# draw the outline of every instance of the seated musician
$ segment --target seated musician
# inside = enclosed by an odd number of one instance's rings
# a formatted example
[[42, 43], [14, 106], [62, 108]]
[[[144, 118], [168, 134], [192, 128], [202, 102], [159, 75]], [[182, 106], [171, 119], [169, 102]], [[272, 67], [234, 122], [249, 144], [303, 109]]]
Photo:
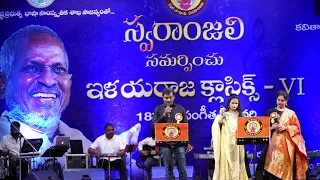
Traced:
[[[9, 174], [7, 178], [10, 179], [16, 179], [17, 171], [17, 166], [19, 166], [19, 161], [20, 143], [21, 140], [21, 146], [23, 145], [24, 139], [20, 137], [20, 132], [19, 134], [20, 128], [20, 123], [14, 120], [10, 126], [10, 134], [4, 136], [0, 141], [0, 154], [5, 154], [9, 153], [9, 160], [10, 158], [9, 165]], [[23, 179], [27, 176], [28, 172], [28, 164], [26, 160], [25, 159], [21, 159], [21, 179]], [[18, 130], [15, 129], [16, 126]]]
[[154, 138], [155, 137], [147, 137], [138, 143], [138, 147], [140, 154], [140, 158], [144, 163], [144, 167], [147, 171], [149, 173], [149, 177], [151, 174], [151, 170], [153, 166], [155, 166], [159, 165], [159, 160], [153, 157], [156, 155], [156, 142]]
[[[126, 167], [124, 162], [121, 158], [120, 156], [125, 156], [125, 146], [120, 136], [114, 134], [114, 127], [111, 123], [107, 123], [104, 128], [105, 134], [98, 137], [88, 149], [88, 153], [93, 154], [101, 158], [98, 163], [98, 167], [101, 168], [105, 168], [103, 169], [108, 170], [108, 157], [105, 157], [109, 154], [113, 154], [115, 153], [119, 155], [118, 157], [110, 157], [110, 167], [112, 167], [120, 171], [120, 179], [122, 180], [126, 180], [127, 178]], [[100, 152], [96, 150], [99, 148]]]

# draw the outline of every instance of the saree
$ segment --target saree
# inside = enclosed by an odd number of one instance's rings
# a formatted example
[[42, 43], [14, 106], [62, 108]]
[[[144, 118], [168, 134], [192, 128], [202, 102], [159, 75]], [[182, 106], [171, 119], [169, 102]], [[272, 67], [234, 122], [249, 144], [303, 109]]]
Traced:
[[[227, 112], [227, 119], [223, 119], [222, 115], [218, 115], [214, 121], [212, 127], [212, 144], [214, 151], [215, 165], [213, 177], [213, 180], [248, 180], [246, 165], [245, 154], [246, 154], [244, 145], [236, 145], [236, 138], [237, 124], [238, 118], [233, 118], [231, 114]], [[219, 121], [225, 122], [220, 129]]]
[[[280, 118], [279, 123], [287, 127], [288, 129], [282, 132], [273, 132], [266, 156], [265, 160], [264, 169], [271, 174], [283, 180], [302, 179], [306, 179], [306, 173], [308, 166], [308, 160], [306, 152], [305, 142], [301, 134], [301, 130], [299, 121], [294, 111], [286, 108], [283, 112]], [[293, 174], [294, 164], [296, 164], [296, 169], [295, 178]]]

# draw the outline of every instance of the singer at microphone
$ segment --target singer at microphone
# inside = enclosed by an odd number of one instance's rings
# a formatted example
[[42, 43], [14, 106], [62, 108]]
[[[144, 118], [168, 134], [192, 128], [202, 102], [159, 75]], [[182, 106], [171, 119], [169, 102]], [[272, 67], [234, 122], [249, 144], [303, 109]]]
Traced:
[[[272, 133], [275, 130], [278, 135], [279, 133], [279, 120], [280, 116], [282, 113], [283, 112], [279, 111], [275, 108], [272, 108], [268, 110], [267, 115], [268, 116], [270, 117], [270, 124], [271, 128], [270, 129]], [[272, 134], [271, 135], [272, 137]]]
[[[19, 164], [19, 159], [16, 157], [19, 157], [20, 147], [20, 140], [22, 145], [24, 142], [24, 138], [21, 138], [20, 129], [20, 123], [16, 121], [13, 121], [10, 126], [10, 134], [5, 135], [1, 140], [0, 145], [0, 151], [10, 152], [9, 153], [9, 155], [15, 157], [15, 159], [11, 159], [9, 163], [9, 170], [11, 173], [10, 175], [15, 178], [17, 174], [17, 167]], [[28, 173], [28, 164], [26, 160], [25, 159], [21, 159], [21, 177], [25, 177]]]
[[[277, 104], [276, 108], [271, 109], [267, 115], [274, 113], [270, 118], [271, 123], [273, 122], [271, 129], [273, 129], [271, 132], [271, 137], [268, 144], [265, 144], [259, 159], [258, 165], [256, 169], [255, 179], [284, 179], [288, 180], [297, 179], [310, 179], [306, 177], [308, 169], [309, 162], [306, 150], [304, 137], [302, 137], [300, 129], [301, 129], [299, 121], [297, 116], [294, 111], [286, 107], [289, 97], [287, 93], [283, 91], [278, 91], [276, 95], [276, 102]], [[278, 132], [277, 134], [276, 129]]]
[[[188, 123], [188, 119], [186, 115], [186, 111], [184, 107], [174, 102], [175, 96], [175, 91], [170, 88], [165, 88], [162, 92], [162, 96], [164, 103], [156, 107], [154, 112], [154, 116], [152, 122], [154, 128], [156, 123]], [[186, 168], [185, 160], [186, 162], [185, 152], [190, 152], [193, 148], [190, 142], [192, 142], [192, 138], [189, 134], [189, 140], [188, 144], [184, 143], [179, 143], [173, 144], [167, 143], [163, 143], [161, 149], [162, 154], [166, 172], [169, 176], [167, 177], [174, 180], [173, 173], [173, 169], [171, 159], [172, 161], [172, 153], [175, 157], [179, 157], [178, 161], [179, 169], [178, 167], [179, 175], [179, 179], [187, 179]]]

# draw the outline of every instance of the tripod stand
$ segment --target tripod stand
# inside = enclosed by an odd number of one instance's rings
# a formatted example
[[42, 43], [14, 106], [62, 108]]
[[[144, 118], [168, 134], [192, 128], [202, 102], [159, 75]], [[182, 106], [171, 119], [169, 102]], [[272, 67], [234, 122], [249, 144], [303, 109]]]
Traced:
[[125, 150], [126, 154], [128, 152], [130, 155], [130, 165], [129, 163], [130, 169], [130, 180], [132, 180], [132, 161], [131, 163], [132, 159], [132, 153], [136, 151], [137, 147], [137, 145], [135, 144], [129, 144], [127, 145], [126, 146]]
[[[110, 160], [110, 156], [108, 156], [108, 174], [106, 178], [107, 179], [108, 178], [110, 180], [111, 179], [116, 180], [112, 177], [111, 173], [111, 169]], [[105, 163], [103, 162], [102, 162], [103, 165]], [[104, 159], [102, 160], [104, 161]]]

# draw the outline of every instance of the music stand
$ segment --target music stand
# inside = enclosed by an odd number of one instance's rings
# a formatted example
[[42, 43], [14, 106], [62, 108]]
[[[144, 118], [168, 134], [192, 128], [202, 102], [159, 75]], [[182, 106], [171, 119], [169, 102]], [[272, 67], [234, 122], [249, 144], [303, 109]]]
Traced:
[[137, 145], [135, 144], [127, 144], [125, 148], [125, 152], [128, 153], [126, 152], [130, 153], [130, 162], [129, 167], [130, 165], [130, 179], [132, 179], [132, 162], [131, 164], [132, 157], [132, 153], [136, 151], [137, 147]]
[[53, 158], [53, 165], [55, 165], [56, 156], [57, 157], [61, 157], [68, 151], [69, 147], [70, 146], [52, 146], [44, 152], [41, 157], [49, 157]]
[[[164, 146], [168, 147], [168, 144], [170, 150], [174, 148], [175, 145], [187, 146], [189, 141], [188, 123], [155, 123], [155, 134], [156, 146]], [[170, 169], [172, 173], [172, 177], [173, 175], [173, 165], [174, 167], [173, 157], [171, 157], [171, 164]]]
[[28, 139], [29, 142], [25, 141], [24, 142], [21, 149], [21, 153], [28, 153], [32, 152], [33, 153], [33, 157], [31, 161], [28, 161], [28, 169], [31, 173], [32, 172], [32, 168], [31, 164], [33, 163], [33, 167], [35, 167], [35, 163], [36, 163], [34, 159], [35, 149], [37, 153], [38, 152], [39, 152], [40, 147], [42, 146], [43, 140], [42, 138], [39, 138], [35, 139]]
[[[253, 176], [255, 176], [256, 167], [255, 168], [256, 154], [256, 145], [259, 144], [269, 144], [270, 136], [270, 117], [266, 117], [263, 116], [259, 117], [239, 117], [238, 119], [237, 140], [236, 138], [237, 145], [241, 145], [252, 144], [253, 146]], [[255, 177], [254, 178], [251, 179], [255, 179]]]

